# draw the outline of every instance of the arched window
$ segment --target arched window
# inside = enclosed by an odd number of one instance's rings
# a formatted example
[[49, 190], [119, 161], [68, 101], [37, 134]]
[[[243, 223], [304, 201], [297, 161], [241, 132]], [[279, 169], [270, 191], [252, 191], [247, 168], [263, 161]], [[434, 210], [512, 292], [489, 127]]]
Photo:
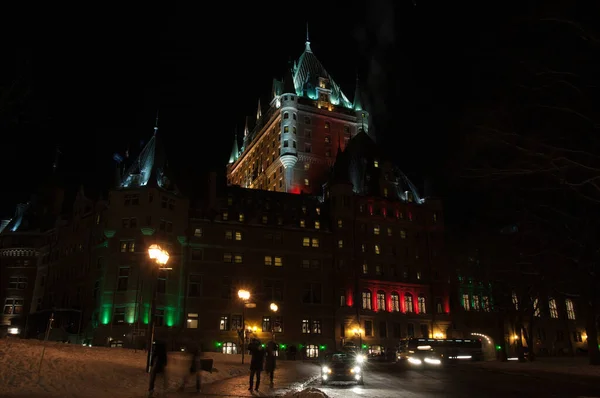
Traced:
[[398, 312], [400, 311], [399, 294], [396, 292], [392, 292], [391, 297], [391, 311], [394, 312]]
[[426, 313], [426, 300], [424, 295], [422, 293], [418, 298], [418, 309], [419, 313], [424, 314]]
[[576, 318], [573, 304], [572, 300], [567, 298], [565, 301], [567, 316], [569, 320], [575, 320]]
[[312, 345], [312, 344], [306, 346], [306, 357], [309, 358], [318, 358], [319, 354], [319, 347], [316, 345]]
[[414, 307], [413, 298], [412, 294], [408, 293], [406, 293], [405, 296], [405, 311], [406, 313], [410, 313], [414, 312]]
[[285, 112], [284, 115], [284, 119], [288, 119], [289, 117], [289, 116], [288, 112]]
[[371, 291], [369, 290], [364, 290], [362, 293], [362, 308], [364, 309], [371, 310], [372, 308], [372, 302]]
[[237, 354], [237, 346], [235, 343], [231, 342], [224, 342], [222, 348], [222, 353], [225, 354]]
[[386, 309], [386, 295], [384, 291], [378, 291], [377, 294], [377, 310], [380, 311], [385, 311]]
[[550, 317], [555, 319], [558, 318], [558, 314], [556, 300], [553, 298], [549, 298], [549, 302], [548, 300], [549, 306], [549, 311]]

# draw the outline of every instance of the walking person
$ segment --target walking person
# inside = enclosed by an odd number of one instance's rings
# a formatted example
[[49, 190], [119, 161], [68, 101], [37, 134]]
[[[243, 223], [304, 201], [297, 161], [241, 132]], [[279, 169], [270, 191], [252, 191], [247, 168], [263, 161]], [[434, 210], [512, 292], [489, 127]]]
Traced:
[[[259, 391], [260, 384], [261, 378], [261, 373], [263, 370], [263, 366], [265, 354], [265, 350], [261, 347], [261, 343], [256, 338], [249, 347], [251, 353], [250, 372], [249, 387], [248, 391], [252, 391], [254, 386], [254, 391]], [[256, 376], [256, 384], [254, 384], [254, 379]]]
[[201, 355], [201, 350], [197, 347], [193, 347], [190, 352], [191, 354], [191, 362], [188, 374], [184, 376], [182, 383], [178, 391], [183, 392], [188, 381], [191, 377], [195, 376], [196, 386], [196, 392], [200, 394], [201, 388], [201, 370], [199, 366], [200, 359]]
[[164, 386], [164, 390], [166, 390], [168, 382], [166, 374], [167, 358], [167, 351], [166, 344], [161, 341], [156, 341], [154, 344], [154, 349], [152, 355], [151, 362], [151, 366], [148, 397], [150, 398], [153, 397], [156, 377], [158, 374], [162, 374], [163, 378]]
[[267, 343], [266, 350], [265, 369], [270, 379], [270, 387], [273, 388], [274, 384], [274, 374], [276, 366], [277, 345], [273, 338]]

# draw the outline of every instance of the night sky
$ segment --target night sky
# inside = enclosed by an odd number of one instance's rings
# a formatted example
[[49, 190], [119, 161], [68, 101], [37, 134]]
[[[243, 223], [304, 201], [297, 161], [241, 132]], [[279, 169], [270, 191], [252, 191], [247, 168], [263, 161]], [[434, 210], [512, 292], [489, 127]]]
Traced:
[[369, 104], [378, 138], [419, 186], [425, 177], [434, 182], [434, 193], [447, 194], [443, 176], [459, 136], [462, 112], [473, 104], [493, 100], [494, 91], [503, 84], [502, 60], [506, 55], [506, 39], [515, 20], [536, 11], [522, 3], [514, 10], [508, 3], [480, 2], [485, 4], [401, 0], [377, 2], [330, 2], [316, 1], [277, 3], [226, 2], [187, 8], [168, 1], [158, 7], [148, 3], [143, 8], [103, 3], [88, 9], [43, 9], [14, 11], [7, 26], [16, 45], [5, 51], [0, 87], [18, 86], [14, 100], [2, 112], [2, 168], [5, 172], [0, 215], [10, 215], [16, 202], [25, 200], [50, 173], [56, 145], [61, 147], [60, 171], [67, 187], [72, 189], [83, 183], [89, 193], [105, 190], [113, 176], [112, 154], [129, 148], [134, 154], [151, 135], [156, 112], [160, 108], [159, 132], [165, 137], [170, 164], [180, 174], [174, 177], [186, 189], [198, 184], [198, 176], [208, 169], [222, 171], [228, 158], [235, 128], [242, 130], [245, 116], [254, 116], [259, 96], [264, 106], [268, 103], [273, 77], [282, 78], [288, 59], [297, 59], [303, 50], [308, 21], [312, 50], [351, 99], [357, 72], [370, 96]]

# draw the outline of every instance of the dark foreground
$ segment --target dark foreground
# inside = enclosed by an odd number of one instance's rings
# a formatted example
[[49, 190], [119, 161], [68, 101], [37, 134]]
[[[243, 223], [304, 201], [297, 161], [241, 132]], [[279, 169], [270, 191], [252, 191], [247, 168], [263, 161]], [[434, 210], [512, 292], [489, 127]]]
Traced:
[[370, 365], [370, 369], [365, 372], [365, 386], [346, 385], [320, 386], [318, 382], [313, 385], [333, 398], [367, 397], [374, 398], [400, 397], [405, 398], [453, 397], [547, 397], [600, 397], [600, 381], [578, 376], [534, 373], [523, 374], [505, 373], [483, 369], [471, 366], [457, 366], [440, 369], [411, 370], [394, 365]]

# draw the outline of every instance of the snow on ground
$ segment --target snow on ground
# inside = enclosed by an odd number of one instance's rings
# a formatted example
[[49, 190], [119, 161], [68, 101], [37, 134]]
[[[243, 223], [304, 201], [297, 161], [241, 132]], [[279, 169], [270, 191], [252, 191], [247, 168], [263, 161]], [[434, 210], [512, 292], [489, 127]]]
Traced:
[[551, 358], [538, 357], [535, 361], [531, 362], [506, 361], [468, 362], [467, 364], [487, 369], [500, 371], [513, 372], [539, 372], [552, 373], [569, 374], [581, 376], [588, 376], [600, 378], [600, 367], [589, 365], [588, 357], [549, 357]]
[[318, 389], [314, 388], [310, 388], [297, 392], [292, 392], [285, 395], [284, 397], [295, 398], [326, 398], [328, 397], [325, 393]]
[[[91, 398], [111, 396], [111, 398], [132, 398], [146, 396], [148, 388], [148, 375], [145, 371], [146, 355], [143, 351], [119, 348], [91, 347], [33, 340], [1, 339], [0, 344], [0, 384], [2, 391], [1, 397], [82, 397]], [[248, 371], [248, 364], [241, 366], [241, 357], [237, 355], [226, 355], [218, 353], [205, 353], [203, 358], [212, 358], [214, 362], [212, 373], [202, 372], [202, 383], [205, 384], [244, 374]], [[181, 381], [181, 376], [189, 366], [189, 361], [185, 360], [185, 353], [170, 353], [168, 363], [169, 389], [174, 390]], [[45, 343], [46, 348], [42, 365], [40, 371], [40, 360]], [[160, 375], [157, 381], [157, 389], [163, 385]]]

